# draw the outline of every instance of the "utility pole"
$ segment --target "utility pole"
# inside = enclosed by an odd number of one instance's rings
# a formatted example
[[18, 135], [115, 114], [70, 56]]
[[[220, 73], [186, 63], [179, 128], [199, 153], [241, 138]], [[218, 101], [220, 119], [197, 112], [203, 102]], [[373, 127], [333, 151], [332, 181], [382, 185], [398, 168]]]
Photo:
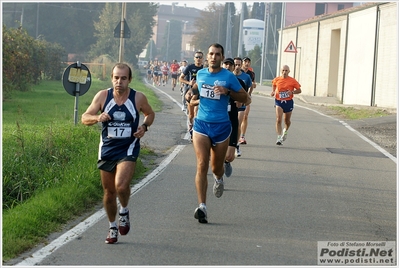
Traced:
[[168, 63], [169, 57], [169, 46], [170, 30], [170, 21], [168, 20], [165, 21], [168, 23], [167, 41], [167, 45], [166, 54], [166, 60]]
[[123, 2], [122, 5], [121, 26], [120, 37], [120, 41], [119, 58], [119, 62], [123, 62], [124, 44], [125, 25], [126, 9], [126, 2]]
[[262, 86], [263, 76], [264, 72], [265, 62], [267, 62], [267, 48], [268, 42], [267, 44], [268, 36], [268, 25], [269, 13], [268, 15], [269, 9], [269, 4], [267, 3], [265, 3], [264, 18], [264, 35], [262, 51], [261, 64], [260, 79], [260, 83]]
[[228, 57], [232, 57], [231, 48], [231, 27], [232, 29], [231, 20], [231, 3], [227, 3], [228, 7], [227, 21], [226, 38], [226, 46], [225, 50], [226, 54], [226, 58]]
[[279, 45], [280, 47], [278, 61], [277, 70], [277, 74], [278, 74], [281, 67], [280, 64], [281, 64], [282, 48], [282, 43], [283, 29], [285, 26], [285, 18], [286, 4], [284, 1], [282, 4], [281, 17], [281, 21], [280, 38]]
[[238, 51], [237, 56], [239, 57], [243, 57], [242, 50], [242, 43], [243, 27], [244, 7], [244, 2], [242, 2], [241, 5], [240, 23], [239, 28], [239, 34], [238, 47]]

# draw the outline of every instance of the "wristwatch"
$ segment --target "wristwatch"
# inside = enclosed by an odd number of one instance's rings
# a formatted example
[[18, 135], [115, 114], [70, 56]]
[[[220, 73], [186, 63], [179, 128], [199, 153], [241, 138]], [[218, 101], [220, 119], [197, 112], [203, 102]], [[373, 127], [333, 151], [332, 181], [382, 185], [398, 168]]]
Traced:
[[143, 123], [142, 126], [146, 127], [145, 128], [146, 133], [147, 132], [149, 128], [149, 126], [148, 125]]

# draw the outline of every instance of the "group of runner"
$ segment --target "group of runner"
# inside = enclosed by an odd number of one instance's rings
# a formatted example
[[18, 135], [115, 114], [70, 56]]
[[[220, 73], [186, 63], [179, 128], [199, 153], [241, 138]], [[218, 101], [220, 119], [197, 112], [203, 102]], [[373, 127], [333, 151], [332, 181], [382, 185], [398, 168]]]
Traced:
[[155, 60], [150, 62], [147, 71], [147, 80], [152, 82], [153, 86], [157, 85], [158, 86], [162, 86], [160, 85], [166, 86], [171, 77], [172, 83], [172, 90], [174, 90], [178, 83], [178, 78], [184, 67], [187, 63], [187, 61], [181, 61], [179, 64], [176, 59], [171, 62]]
[[[245, 130], [240, 123], [239, 109], [243, 110], [242, 122], [251, 102], [251, 95], [254, 85], [254, 74], [249, 72], [250, 58], [224, 58], [224, 47], [216, 42], [209, 46], [207, 53], [196, 51], [194, 57], [194, 63], [184, 67], [186, 63], [179, 65], [175, 60], [171, 63], [154, 61], [151, 65], [148, 75], [152, 77], [154, 85], [167, 84], [169, 74], [173, 75], [173, 90], [176, 85], [179, 72], [179, 80], [186, 93], [182, 95], [187, 103], [189, 129], [192, 133], [192, 141], [197, 161], [195, 180], [198, 204], [193, 216], [201, 223], [208, 223], [206, 203], [208, 183], [207, 175], [210, 167], [214, 178], [213, 193], [219, 199], [224, 193], [224, 176], [229, 177], [232, 172], [231, 163], [234, 159], [234, 150], [237, 143], [245, 144]], [[130, 229], [130, 219], [128, 205], [130, 194], [130, 183], [135, 171], [136, 163], [140, 150], [140, 141], [153, 123], [155, 114], [145, 95], [129, 87], [132, 77], [132, 70], [127, 64], [117, 63], [112, 70], [112, 87], [98, 92], [81, 118], [83, 125], [93, 125], [100, 123], [102, 127], [97, 166], [100, 170], [100, 176], [104, 191], [103, 200], [109, 223], [109, 231], [104, 243], [113, 244], [118, 243], [118, 234], [127, 235]], [[285, 64], [281, 70], [281, 76], [273, 78], [271, 96], [275, 97], [277, 145], [281, 145], [286, 138], [294, 105], [293, 96], [301, 93], [301, 85], [293, 78], [288, 76], [290, 69]], [[204, 65], [204, 56], [208, 57], [208, 65]], [[141, 112], [145, 117], [139, 126]], [[281, 128], [283, 119], [285, 128]], [[115, 218], [119, 213], [119, 221]], [[119, 206], [117, 200], [121, 201]]]

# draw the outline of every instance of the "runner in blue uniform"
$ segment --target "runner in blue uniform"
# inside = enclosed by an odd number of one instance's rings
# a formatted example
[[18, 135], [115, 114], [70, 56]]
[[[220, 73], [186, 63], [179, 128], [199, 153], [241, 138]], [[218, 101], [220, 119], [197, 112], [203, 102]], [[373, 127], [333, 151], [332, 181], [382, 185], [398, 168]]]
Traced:
[[230, 96], [240, 102], [249, 103], [249, 96], [241, 86], [234, 74], [222, 67], [222, 63], [224, 59], [224, 47], [217, 43], [209, 46], [207, 56], [209, 67], [202, 69], [197, 72], [197, 77], [196, 86], [199, 92], [199, 103], [197, 116], [194, 120], [193, 131], [193, 144], [197, 160], [197, 168], [195, 182], [199, 206], [194, 213], [194, 217], [201, 223], [207, 223], [206, 198], [207, 189], [208, 185], [207, 174], [210, 162], [213, 175], [215, 182], [213, 188], [213, 192], [217, 198], [222, 196], [224, 188], [223, 176], [224, 174], [224, 161], [229, 143], [229, 138], [231, 131], [231, 123], [229, 118], [228, 109], [229, 100]]
[[[93, 125], [100, 122], [102, 126], [99, 150], [98, 166], [104, 191], [103, 203], [110, 223], [109, 230], [105, 243], [113, 244], [118, 242], [118, 230], [121, 235], [126, 235], [130, 229], [129, 211], [127, 207], [130, 196], [130, 183], [135, 171], [136, 161], [140, 151], [140, 140], [153, 122], [155, 117], [155, 113], [149, 104], [146, 96], [142, 93], [128, 87], [132, 79], [132, 74], [131, 69], [127, 64], [119, 63], [113, 67], [111, 78], [112, 78], [113, 88], [102, 90], [97, 93], [90, 105], [82, 116], [82, 123], [86, 125]], [[116, 222], [117, 202], [118, 197], [121, 206], [119, 212], [119, 227]], [[139, 125], [141, 111], [144, 115], [143, 123]]]

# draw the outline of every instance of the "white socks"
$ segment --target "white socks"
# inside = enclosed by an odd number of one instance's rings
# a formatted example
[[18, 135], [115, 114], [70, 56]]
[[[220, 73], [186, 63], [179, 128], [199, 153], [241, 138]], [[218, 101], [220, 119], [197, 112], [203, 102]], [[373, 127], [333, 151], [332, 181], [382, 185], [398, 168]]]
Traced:
[[121, 207], [119, 211], [120, 214], [124, 214], [128, 212], [129, 211], [127, 207]]

